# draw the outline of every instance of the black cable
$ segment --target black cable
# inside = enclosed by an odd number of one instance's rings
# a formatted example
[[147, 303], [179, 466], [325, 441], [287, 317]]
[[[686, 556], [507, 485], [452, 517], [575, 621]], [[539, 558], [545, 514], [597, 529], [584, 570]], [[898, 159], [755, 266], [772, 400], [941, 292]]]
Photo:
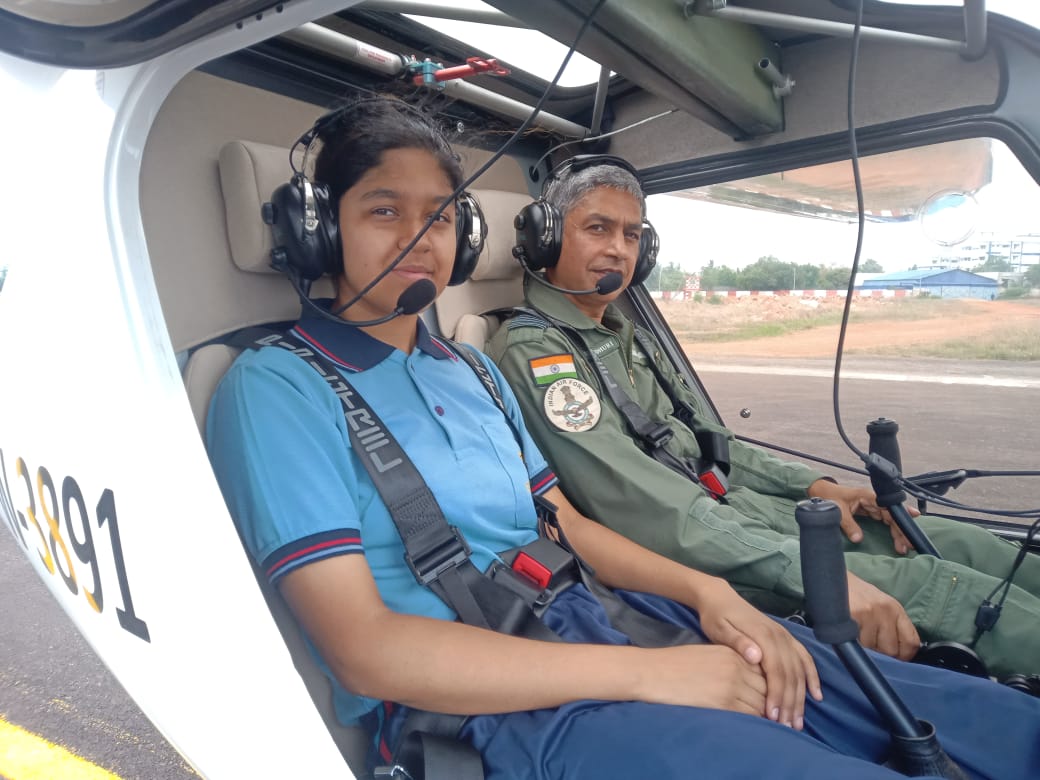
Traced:
[[869, 473], [866, 470], [845, 464], [805, 452], [772, 443], [759, 440], [740, 434], [735, 434], [735, 438], [741, 441], [757, 446], [813, 461], [839, 469], [865, 476]]
[[839, 435], [846, 445], [865, 463], [869, 464], [869, 456], [864, 453], [851, 441], [844, 428], [841, 420], [839, 396], [841, 362], [853, 295], [855, 279], [859, 263], [865, 228], [865, 213], [862, 184], [860, 173], [854, 116], [855, 80], [857, 70], [863, 11], [863, 0], [858, 0], [856, 18], [852, 39], [847, 92], [847, 115], [850, 156], [852, 165], [858, 217], [857, 239], [842, 317], [836, 351], [832, 393], [832, 404], [836, 427]]
[[417, 234], [395, 259], [358, 293], [344, 304], [338, 307], [334, 313], [338, 315], [356, 303], [395, 268], [408, 254], [421, 239], [448, 206], [469, 186], [489, 169], [519, 138], [533, 123], [565, 70], [579, 43], [596, 15], [607, 0], [600, 0], [589, 13], [576, 35], [556, 74], [546, 87], [529, 116], [505, 142], [477, 171], [466, 179], [447, 197], [427, 220]]
[[[840, 411], [840, 373], [844, 345], [853, 296], [855, 279], [859, 264], [865, 229], [865, 212], [862, 181], [860, 172], [854, 115], [855, 95], [855, 80], [857, 71], [863, 12], [863, 0], [858, 0], [856, 8], [856, 19], [852, 38], [847, 93], [847, 116], [849, 144], [857, 206], [857, 237], [836, 350], [832, 392], [832, 405], [837, 432], [846, 445], [869, 467], [872, 462], [871, 457], [860, 450], [851, 440], [843, 427]], [[917, 486], [897, 472], [893, 479], [908, 493], [916, 498], [951, 508], [972, 512], [981, 512], [1004, 517], [1029, 518], [1040, 514], [1040, 509], [1034, 509], [1018, 511], [992, 509], [964, 504]]]
[[900, 476], [895, 479], [900, 487], [914, 497], [922, 500], [929, 501], [948, 508], [971, 512], [981, 512], [1001, 517], [1024, 518], [1028, 519], [1040, 515], [1040, 509], [1018, 510], [1001, 510], [984, 507], [979, 507], [966, 504], [949, 499], [938, 493], [919, 487], [911, 481]]
[[[976, 630], [973, 638], [968, 646], [973, 650], [983, 634], [992, 629], [999, 619], [1015, 575], [1022, 564], [1035, 535], [1040, 528], [1040, 517], [1037, 517], [1031, 526], [1009, 572], [1005, 577], [984, 600], [977, 611], [975, 620]], [[997, 603], [993, 604], [992, 599], [1000, 589], [1004, 589]]]

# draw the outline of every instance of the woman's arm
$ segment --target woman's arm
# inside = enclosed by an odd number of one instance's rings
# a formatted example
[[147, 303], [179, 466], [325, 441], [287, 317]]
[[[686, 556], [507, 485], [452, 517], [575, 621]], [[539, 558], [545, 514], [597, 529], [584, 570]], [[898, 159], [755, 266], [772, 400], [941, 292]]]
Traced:
[[822, 698], [818, 674], [809, 653], [786, 630], [747, 603], [723, 580], [684, 566], [644, 548], [582, 515], [572, 506], [557, 486], [544, 496], [557, 505], [560, 524], [575, 550], [593, 566], [603, 583], [616, 587], [659, 594], [699, 610], [703, 630], [713, 641], [730, 647], [748, 662], [760, 664], [769, 684], [765, 711], [771, 719], [800, 728], [806, 689], [817, 699]]
[[766, 684], [757, 665], [746, 662], [727, 647], [698, 645], [650, 650], [632, 647], [544, 642], [514, 637], [458, 623], [400, 614], [389, 610], [381, 600], [365, 559], [360, 555], [346, 555], [319, 561], [285, 575], [280, 588], [299, 622], [343, 686], [357, 694], [436, 711], [461, 714], [493, 713], [550, 707], [581, 699], [632, 700], [709, 707], [760, 715], [764, 714]]

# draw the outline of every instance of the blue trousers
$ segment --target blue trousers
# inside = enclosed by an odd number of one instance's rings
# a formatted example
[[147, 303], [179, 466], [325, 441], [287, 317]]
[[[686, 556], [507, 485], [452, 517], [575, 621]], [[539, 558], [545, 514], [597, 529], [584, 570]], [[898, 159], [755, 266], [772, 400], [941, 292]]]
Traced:
[[[902, 777], [884, 766], [889, 748], [889, 733], [831, 648], [816, 641], [807, 628], [784, 624], [810, 650], [821, 676], [825, 700], [818, 703], [808, 697], [804, 731], [798, 732], [761, 718], [721, 710], [630, 702], [579, 701], [551, 709], [469, 717], [462, 729], [460, 737], [473, 744], [483, 757], [488, 780], [641, 780], [748, 778], [819, 780]], [[1040, 779], [1040, 700], [994, 683], [943, 670], [906, 663], [871, 652], [871, 656], [916, 718], [931, 721], [947, 754], [972, 777], [1000, 780]], [[545, 615], [546, 623], [567, 641], [627, 645], [628, 639], [610, 626], [598, 602], [580, 585], [561, 595]], [[681, 605], [656, 596], [619, 591], [619, 595], [642, 612], [700, 631], [697, 614]], [[399, 708], [385, 725], [384, 735], [393, 740], [407, 710]]]

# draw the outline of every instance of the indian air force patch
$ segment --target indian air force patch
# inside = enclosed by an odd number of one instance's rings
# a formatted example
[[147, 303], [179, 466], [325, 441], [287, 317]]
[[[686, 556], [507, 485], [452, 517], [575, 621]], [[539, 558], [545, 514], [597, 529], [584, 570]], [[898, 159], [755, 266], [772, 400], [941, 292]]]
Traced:
[[580, 432], [592, 429], [599, 421], [601, 414], [601, 403], [595, 391], [586, 383], [574, 378], [563, 378], [555, 381], [547, 388], [543, 401], [545, 415], [549, 422], [560, 430], [571, 432]]

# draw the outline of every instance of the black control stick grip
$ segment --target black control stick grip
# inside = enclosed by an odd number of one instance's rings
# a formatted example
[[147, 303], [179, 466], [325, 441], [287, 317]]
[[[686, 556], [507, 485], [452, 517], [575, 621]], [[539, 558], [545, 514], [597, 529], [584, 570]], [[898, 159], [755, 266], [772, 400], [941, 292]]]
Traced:
[[903, 505], [906, 495], [898, 481], [902, 467], [897, 435], [899, 427], [895, 421], [883, 418], [868, 423], [866, 428], [869, 438], [869, 459], [867, 465], [872, 487], [877, 497], [878, 506], [887, 508], [893, 520], [913, 547], [919, 553], [942, 557], [920, 526]]
[[[892, 464], [896, 475], [902, 471], [901, 457], [897, 436], [899, 426], [895, 421], [884, 418], [880, 418], [867, 424], [866, 428], [869, 438], [868, 450], [872, 456], [876, 455]], [[879, 469], [876, 464], [867, 463], [872, 486], [877, 496], [878, 504], [887, 507], [905, 501], [905, 494], [888, 469]]]
[[901, 456], [897, 436], [899, 427], [896, 421], [881, 417], [867, 424], [866, 429], [869, 436], [869, 452], [878, 454], [896, 466], [898, 470], [902, 471]]
[[844, 561], [843, 543], [840, 529], [841, 511], [833, 502], [813, 497], [798, 503], [795, 514], [800, 530], [801, 565], [807, 612], [812, 622], [815, 635], [821, 641], [828, 644], [837, 644], [857, 639], [859, 632], [858, 624], [850, 618], [847, 574]]

